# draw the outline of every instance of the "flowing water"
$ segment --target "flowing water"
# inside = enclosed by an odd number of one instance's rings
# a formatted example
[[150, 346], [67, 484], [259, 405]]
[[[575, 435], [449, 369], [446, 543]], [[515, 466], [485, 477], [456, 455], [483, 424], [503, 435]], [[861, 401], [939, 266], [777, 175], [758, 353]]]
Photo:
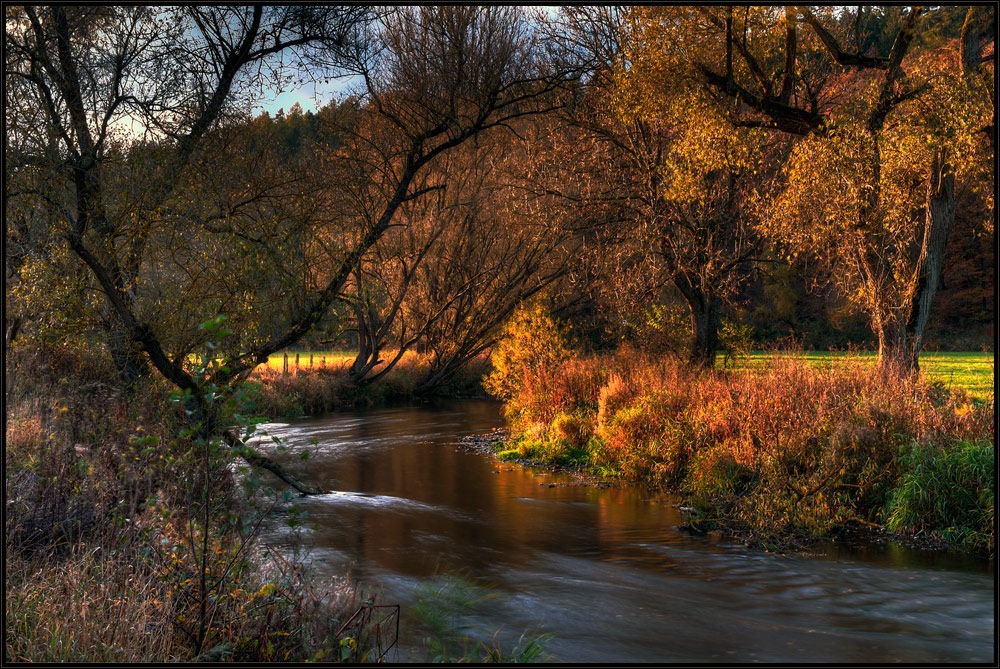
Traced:
[[[348, 571], [385, 603], [399, 603], [405, 611], [427, 583], [442, 583], [450, 573], [488, 585], [495, 596], [469, 616], [471, 622], [496, 631], [504, 649], [515, 645], [521, 632], [532, 629], [553, 634], [544, 649], [553, 660], [580, 662], [994, 662], [995, 582], [992, 565], [981, 560], [889, 545], [849, 548], [830, 542], [805, 555], [775, 555], [679, 531], [682, 520], [674, 498], [637, 487], [600, 488], [566, 484], [572, 477], [504, 463], [457, 445], [462, 436], [486, 432], [503, 423], [497, 403], [466, 399], [440, 406], [383, 409], [266, 425], [267, 433], [284, 439], [287, 451], [273, 455], [306, 481], [337, 492], [299, 500], [314, 525], [306, 538], [317, 569], [334, 577]], [[397, 661], [419, 658], [420, 636], [404, 616]], [[279, 515], [264, 538], [284, 542]], [[298, 458], [303, 449], [311, 451], [308, 461]]]

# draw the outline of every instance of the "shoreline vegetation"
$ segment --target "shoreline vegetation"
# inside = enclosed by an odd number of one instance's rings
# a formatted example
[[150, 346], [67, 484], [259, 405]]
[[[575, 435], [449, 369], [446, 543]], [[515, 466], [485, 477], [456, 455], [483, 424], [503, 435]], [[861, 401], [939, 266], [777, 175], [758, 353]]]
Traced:
[[[568, 358], [555, 365], [523, 358], [507, 370], [506, 382], [519, 390], [502, 398], [511, 429], [471, 438], [467, 445], [502, 460], [572, 471], [592, 485], [643, 482], [678, 493], [688, 513], [691, 532], [721, 531], [761, 548], [787, 548], [846, 531], [894, 539], [914, 545], [994, 555], [992, 470], [994, 458], [992, 353], [925, 353], [919, 377], [888, 377], [875, 373], [875, 355], [864, 352], [755, 351], [728, 361], [721, 358], [714, 373], [694, 370], [675, 359], [624, 349], [616, 353]], [[301, 365], [283, 373], [279, 356], [253, 373], [251, 393], [262, 413], [275, 418], [322, 414], [329, 411], [414, 401], [413, 379], [419, 376], [420, 358], [412, 354], [379, 385], [359, 387], [346, 380], [347, 359], [318, 368], [304, 365], [309, 353], [301, 353]], [[481, 358], [441, 394], [446, 397], [483, 396], [480, 381], [490, 364]], [[487, 384], [496, 395], [505, 364], [502, 344]], [[542, 358], [561, 344], [540, 344], [547, 334], [535, 333], [529, 339]], [[315, 360], [335, 358], [328, 352], [315, 354]]]
[[[333, 411], [357, 408], [368, 408], [432, 397], [485, 397], [481, 382], [489, 363], [488, 356], [482, 355], [470, 361], [430, 395], [420, 396], [417, 389], [429, 366], [429, 359], [412, 352], [405, 353], [392, 370], [376, 382], [366, 383], [354, 383], [350, 377], [351, 356], [344, 353], [324, 352], [315, 355], [313, 367], [305, 365], [309, 353], [299, 354], [301, 365], [296, 367], [293, 361], [285, 372], [281, 355], [276, 356], [253, 371], [247, 382], [250, 403], [259, 415], [271, 418], [282, 418], [320, 415]], [[289, 355], [290, 362], [295, 360], [295, 353]]]
[[[274, 508], [282, 508], [292, 525], [301, 526], [292, 495], [283, 487], [271, 488], [221, 440], [201, 440], [186, 426], [184, 405], [163, 380], [147, 377], [130, 389], [122, 388], [111, 360], [89, 348], [56, 343], [15, 352], [8, 364], [23, 381], [8, 389], [5, 454], [5, 661], [116, 662], [210, 661], [265, 662], [314, 660], [355, 661], [378, 656], [368, 629], [341, 629], [357, 611], [374, 606], [349, 576], [319, 581], [311, 575], [309, 565], [270, 549], [256, 536], [263, 518]], [[349, 636], [356, 643], [340, 645]]]
[[[42, 342], [39, 346], [14, 350], [8, 364], [7, 392], [5, 458], [5, 658], [10, 661], [160, 662], [193, 661], [281, 662], [286, 661], [362, 662], [384, 657], [398, 617], [348, 575], [332, 579], [315, 577], [309, 563], [271, 549], [257, 539], [263, 517], [279, 507], [293, 534], [309, 521], [298, 510], [295, 491], [259, 472], [239, 452], [247, 446], [199, 438], [186, 421], [184, 397], [163, 380], [148, 376], [130, 388], [122, 387], [112, 360], [99, 349], [65, 342]], [[210, 390], [227, 403], [219, 412], [246, 430], [260, 421], [410, 401], [430, 361], [410, 354], [375, 384], [350, 383], [349, 360], [342, 355], [343, 364], [289, 372], [263, 367], [238, 388]], [[483, 395], [480, 383], [488, 359], [480, 355], [438, 389], [449, 396]]]
[[[261, 517], [279, 503], [298, 526], [293, 493], [271, 488], [224, 449], [199, 443], [184, 431], [183, 405], [169, 400], [165, 383], [151, 379], [128, 392], [117, 384], [113, 364], [88, 350], [55, 345], [18, 354], [16, 369], [31, 380], [8, 397], [6, 459], [6, 657], [16, 661], [152, 661], [214, 658], [247, 661], [374, 658], [373, 629], [344, 632], [337, 625], [372, 603], [348, 577], [334, 583], [314, 583], [305, 566], [268, 551], [253, 538]], [[888, 379], [873, 373], [870, 359], [847, 355], [820, 364], [803, 354], [755, 354], [737, 361], [737, 368], [700, 372], [671, 357], [647, 355], [625, 348], [613, 353], [582, 355], [550, 344], [554, 331], [533, 334], [528, 352], [498, 344], [491, 359], [479, 358], [442, 390], [446, 396], [481, 396], [483, 385], [504, 401], [511, 432], [497, 431], [482, 450], [506, 459], [571, 469], [599, 487], [634, 480], [678, 491], [691, 512], [690, 530], [731, 532], [762, 548], [786, 548], [841, 529], [877, 525], [899, 535], [918, 534], [926, 546], [950, 547], [993, 556], [993, 386], [984, 396], [923, 378]], [[409, 355], [389, 374], [367, 388], [348, 383], [347, 365], [308, 370], [262, 368], [253, 374], [240, 397], [251, 414], [279, 418], [411, 401], [424, 362]], [[193, 652], [203, 601], [206, 613], [202, 647]], [[229, 465], [243, 472], [242, 482], [220, 472]]]
[[[494, 354], [495, 370], [485, 383], [504, 400], [510, 435], [492, 449], [499, 459], [561, 466], [612, 480], [647, 483], [679, 494], [689, 512], [688, 528], [695, 532], [723, 531], [762, 548], [792, 547], [854, 527], [876, 528], [921, 543], [994, 556], [994, 406], [992, 377], [961, 376], [976, 392], [942, 381], [940, 369], [913, 376], [875, 370], [870, 355], [823, 355], [782, 352], [749, 356], [732, 369], [696, 370], [670, 357], [654, 356], [627, 348], [611, 353], [585, 355], [572, 352], [557, 327], [533, 332], [531, 351], [499, 346]], [[948, 354], [939, 354], [935, 363], [945, 367]]]

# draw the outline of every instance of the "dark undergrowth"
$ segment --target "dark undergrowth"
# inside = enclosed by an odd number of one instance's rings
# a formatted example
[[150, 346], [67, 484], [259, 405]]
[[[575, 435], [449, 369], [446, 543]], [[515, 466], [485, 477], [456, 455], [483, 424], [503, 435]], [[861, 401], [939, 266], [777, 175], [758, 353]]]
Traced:
[[5, 661], [137, 662], [229, 660], [242, 662], [372, 660], [380, 654], [372, 627], [343, 627], [354, 613], [372, 608], [348, 578], [321, 581], [311, 577], [307, 566], [261, 543], [257, 534], [262, 516], [276, 504], [288, 505], [289, 494], [265, 487], [254, 473], [240, 468], [230, 448], [186, 436], [180, 406], [162, 384], [148, 379], [125, 391], [104, 357], [70, 345], [50, 345], [12, 354], [7, 361], [8, 384], [5, 461]]

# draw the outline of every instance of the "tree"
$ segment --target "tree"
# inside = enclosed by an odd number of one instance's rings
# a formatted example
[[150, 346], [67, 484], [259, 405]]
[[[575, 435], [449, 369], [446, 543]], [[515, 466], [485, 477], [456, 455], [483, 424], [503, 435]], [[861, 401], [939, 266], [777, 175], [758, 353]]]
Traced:
[[[840, 29], [831, 29], [833, 8], [819, 14], [807, 8], [749, 8], [744, 12], [699, 8], [701, 29], [714, 33], [714, 49], [695, 58], [706, 87], [741, 103], [736, 125], [774, 130], [801, 138], [786, 172], [787, 185], [775, 202], [770, 228], [797, 252], [811, 252], [828, 259], [843, 280], [843, 288], [871, 318], [881, 365], [915, 371], [956, 207], [955, 181], [972, 168], [971, 138], [993, 111], [954, 86], [959, 70], [955, 56], [914, 49], [928, 12], [916, 6], [900, 17], [887, 55], [850, 49], [847, 44], [862, 45], [863, 9], [855, 10], [856, 21], [843, 21]], [[916, 187], [910, 177], [921, 173]]]
[[403, 307], [412, 321], [423, 324], [423, 338], [430, 355], [429, 369], [417, 383], [418, 392], [430, 394], [455, 374], [463, 365], [494, 345], [505, 322], [518, 306], [564, 278], [580, 243], [576, 218], [557, 202], [550, 189], [552, 184], [550, 140], [558, 133], [550, 117], [534, 117], [512, 125], [512, 132], [494, 135], [488, 143], [457, 157], [469, 172], [468, 187], [457, 204], [446, 212], [450, 223], [417, 271], [419, 275]]
[[[16, 83], [6, 90], [11, 125], [21, 128], [12, 168], [16, 171], [40, 170], [56, 176], [38, 195], [63, 208], [67, 225], [56, 231], [94, 272], [108, 298], [109, 347], [126, 380], [133, 383], [145, 365], [137, 347], [143, 338], [134, 316], [136, 283], [148, 241], [148, 216], [168, 200], [211, 129], [234, 111], [236, 80], [254, 68], [261, 81], [282, 71], [272, 57], [286, 51], [317, 64], [343, 47], [365, 12], [357, 9], [245, 8], [189, 9], [26, 7], [9, 12], [6, 46], [8, 79]], [[148, 139], [162, 138], [158, 164], [125, 212], [114, 210], [105, 176], [129, 139], [125, 124]]]
[[[482, 180], [489, 164], [482, 161], [482, 143], [486, 140], [480, 140], [476, 148], [453, 151], [425, 174], [424, 187], [429, 190], [425, 196], [405, 203], [400, 210], [401, 225], [389, 231], [359, 266], [352, 280], [352, 285], [358, 352], [351, 367], [351, 377], [357, 383], [371, 383], [387, 373], [423, 338], [450, 303], [450, 299], [439, 305], [426, 304], [426, 309], [413, 310], [408, 305], [421, 290], [420, 282], [442, 282], [453, 266], [435, 267], [441, 274], [422, 272], [422, 265], [432, 257], [449, 251], [438, 249], [453, 236], [447, 232], [463, 224], [468, 210], [479, 205], [484, 196]], [[386, 361], [381, 357], [389, 346], [395, 346], [394, 354]]]
[[[23, 85], [8, 93], [8, 107], [15, 107], [24, 136], [18, 166], [42, 165], [60, 175], [60, 182], [39, 195], [66, 210], [66, 225], [56, 231], [94, 275], [123, 338], [109, 342], [127, 379], [135, 379], [146, 359], [162, 376], [188, 394], [188, 411], [205, 439], [226, 432], [207, 400], [208, 387], [236, 383], [272, 353], [297, 342], [327, 315], [364, 256], [389, 229], [400, 206], [424, 193], [416, 188], [419, 174], [435, 159], [481, 133], [545, 108], [547, 94], [561, 85], [566, 73], [546, 70], [519, 10], [508, 8], [399, 8], [370, 20], [367, 8], [265, 7], [180, 8], [162, 11], [139, 7], [75, 8], [56, 7], [37, 10], [29, 6], [8, 17], [7, 69]], [[170, 356], [164, 347], [175, 323], [148, 323], [139, 311], [145, 289], [139, 282], [140, 270], [156, 264], [163, 249], [150, 247], [152, 223], [176, 195], [183, 180], [191, 183], [212, 166], [199, 162], [207, 143], [242, 96], [241, 77], [287, 74], [287, 66], [271, 57], [288, 55], [317, 75], [340, 67], [364, 80], [362, 109], [379, 131], [367, 137], [377, 159], [357, 167], [342, 152], [337, 160], [362, 178], [378, 176], [366, 204], [374, 214], [364, 229], [337, 229], [326, 239], [309, 240], [333, 256], [293, 309], [262, 338], [246, 335], [228, 345], [238, 352], [212, 371], [207, 385], [196, 381], [184, 357]], [[241, 192], [227, 192], [218, 219], [192, 208], [201, 229], [229, 240], [260, 222], [289, 221], [311, 209], [296, 191], [288, 212], [282, 198], [250, 197], [254, 207]], [[140, 182], [110, 187], [107, 161], [120, 155], [112, 152], [113, 121], [136, 119], [157, 145], [147, 154], [157, 156]], [[119, 213], [107, 203], [130, 186], [139, 198], [120, 198], [129, 205]], [[324, 197], [335, 206], [345, 200], [336, 186]], [[57, 144], [54, 158], [35, 149], [53, 144]], [[247, 304], [229, 303], [225, 309], [247, 310]], [[178, 258], [182, 267], [205, 258]], [[269, 220], [255, 218], [262, 209], [272, 214]], [[254, 463], [269, 466], [267, 460], [252, 455]], [[186, 278], [196, 284], [199, 275], [188, 273]], [[205, 246], [209, 258], [217, 247]]]
[[760, 245], [750, 225], [750, 204], [755, 186], [764, 173], [764, 137], [758, 130], [737, 130], [727, 123], [725, 106], [692, 84], [692, 73], [657, 23], [644, 10], [610, 11], [585, 9], [567, 11], [563, 26], [575, 36], [571, 41], [592, 65], [594, 71], [582, 100], [566, 118], [587, 137], [591, 169], [606, 186], [601, 197], [618, 222], [604, 231], [603, 255], [613, 258], [611, 280], [634, 304], [658, 299], [666, 284], [672, 284], [686, 304], [690, 320], [690, 362], [712, 368], [716, 354], [721, 305], [744, 276]]

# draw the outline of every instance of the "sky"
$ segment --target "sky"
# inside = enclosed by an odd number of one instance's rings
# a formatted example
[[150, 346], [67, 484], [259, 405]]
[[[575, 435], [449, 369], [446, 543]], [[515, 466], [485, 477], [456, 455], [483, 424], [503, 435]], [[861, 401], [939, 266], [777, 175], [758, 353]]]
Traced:
[[[327, 84], [321, 83], [311, 83], [279, 93], [275, 92], [269, 96], [265, 95], [252, 109], [252, 113], [256, 115], [264, 111], [273, 116], [280, 110], [287, 111], [297, 102], [304, 112], [310, 111], [315, 113], [319, 108], [329, 103], [334, 97], [345, 94], [353, 82], [352, 78], [339, 78]], [[558, 6], [543, 6], [538, 7], [550, 16], [558, 12]]]
[[334, 98], [345, 94], [353, 82], [352, 78], [345, 77], [336, 79], [328, 83], [319, 82], [311, 83], [279, 93], [265, 94], [252, 109], [255, 115], [265, 111], [274, 116], [279, 109], [287, 111], [297, 102], [304, 112], [310, 111], [315, 112]]

